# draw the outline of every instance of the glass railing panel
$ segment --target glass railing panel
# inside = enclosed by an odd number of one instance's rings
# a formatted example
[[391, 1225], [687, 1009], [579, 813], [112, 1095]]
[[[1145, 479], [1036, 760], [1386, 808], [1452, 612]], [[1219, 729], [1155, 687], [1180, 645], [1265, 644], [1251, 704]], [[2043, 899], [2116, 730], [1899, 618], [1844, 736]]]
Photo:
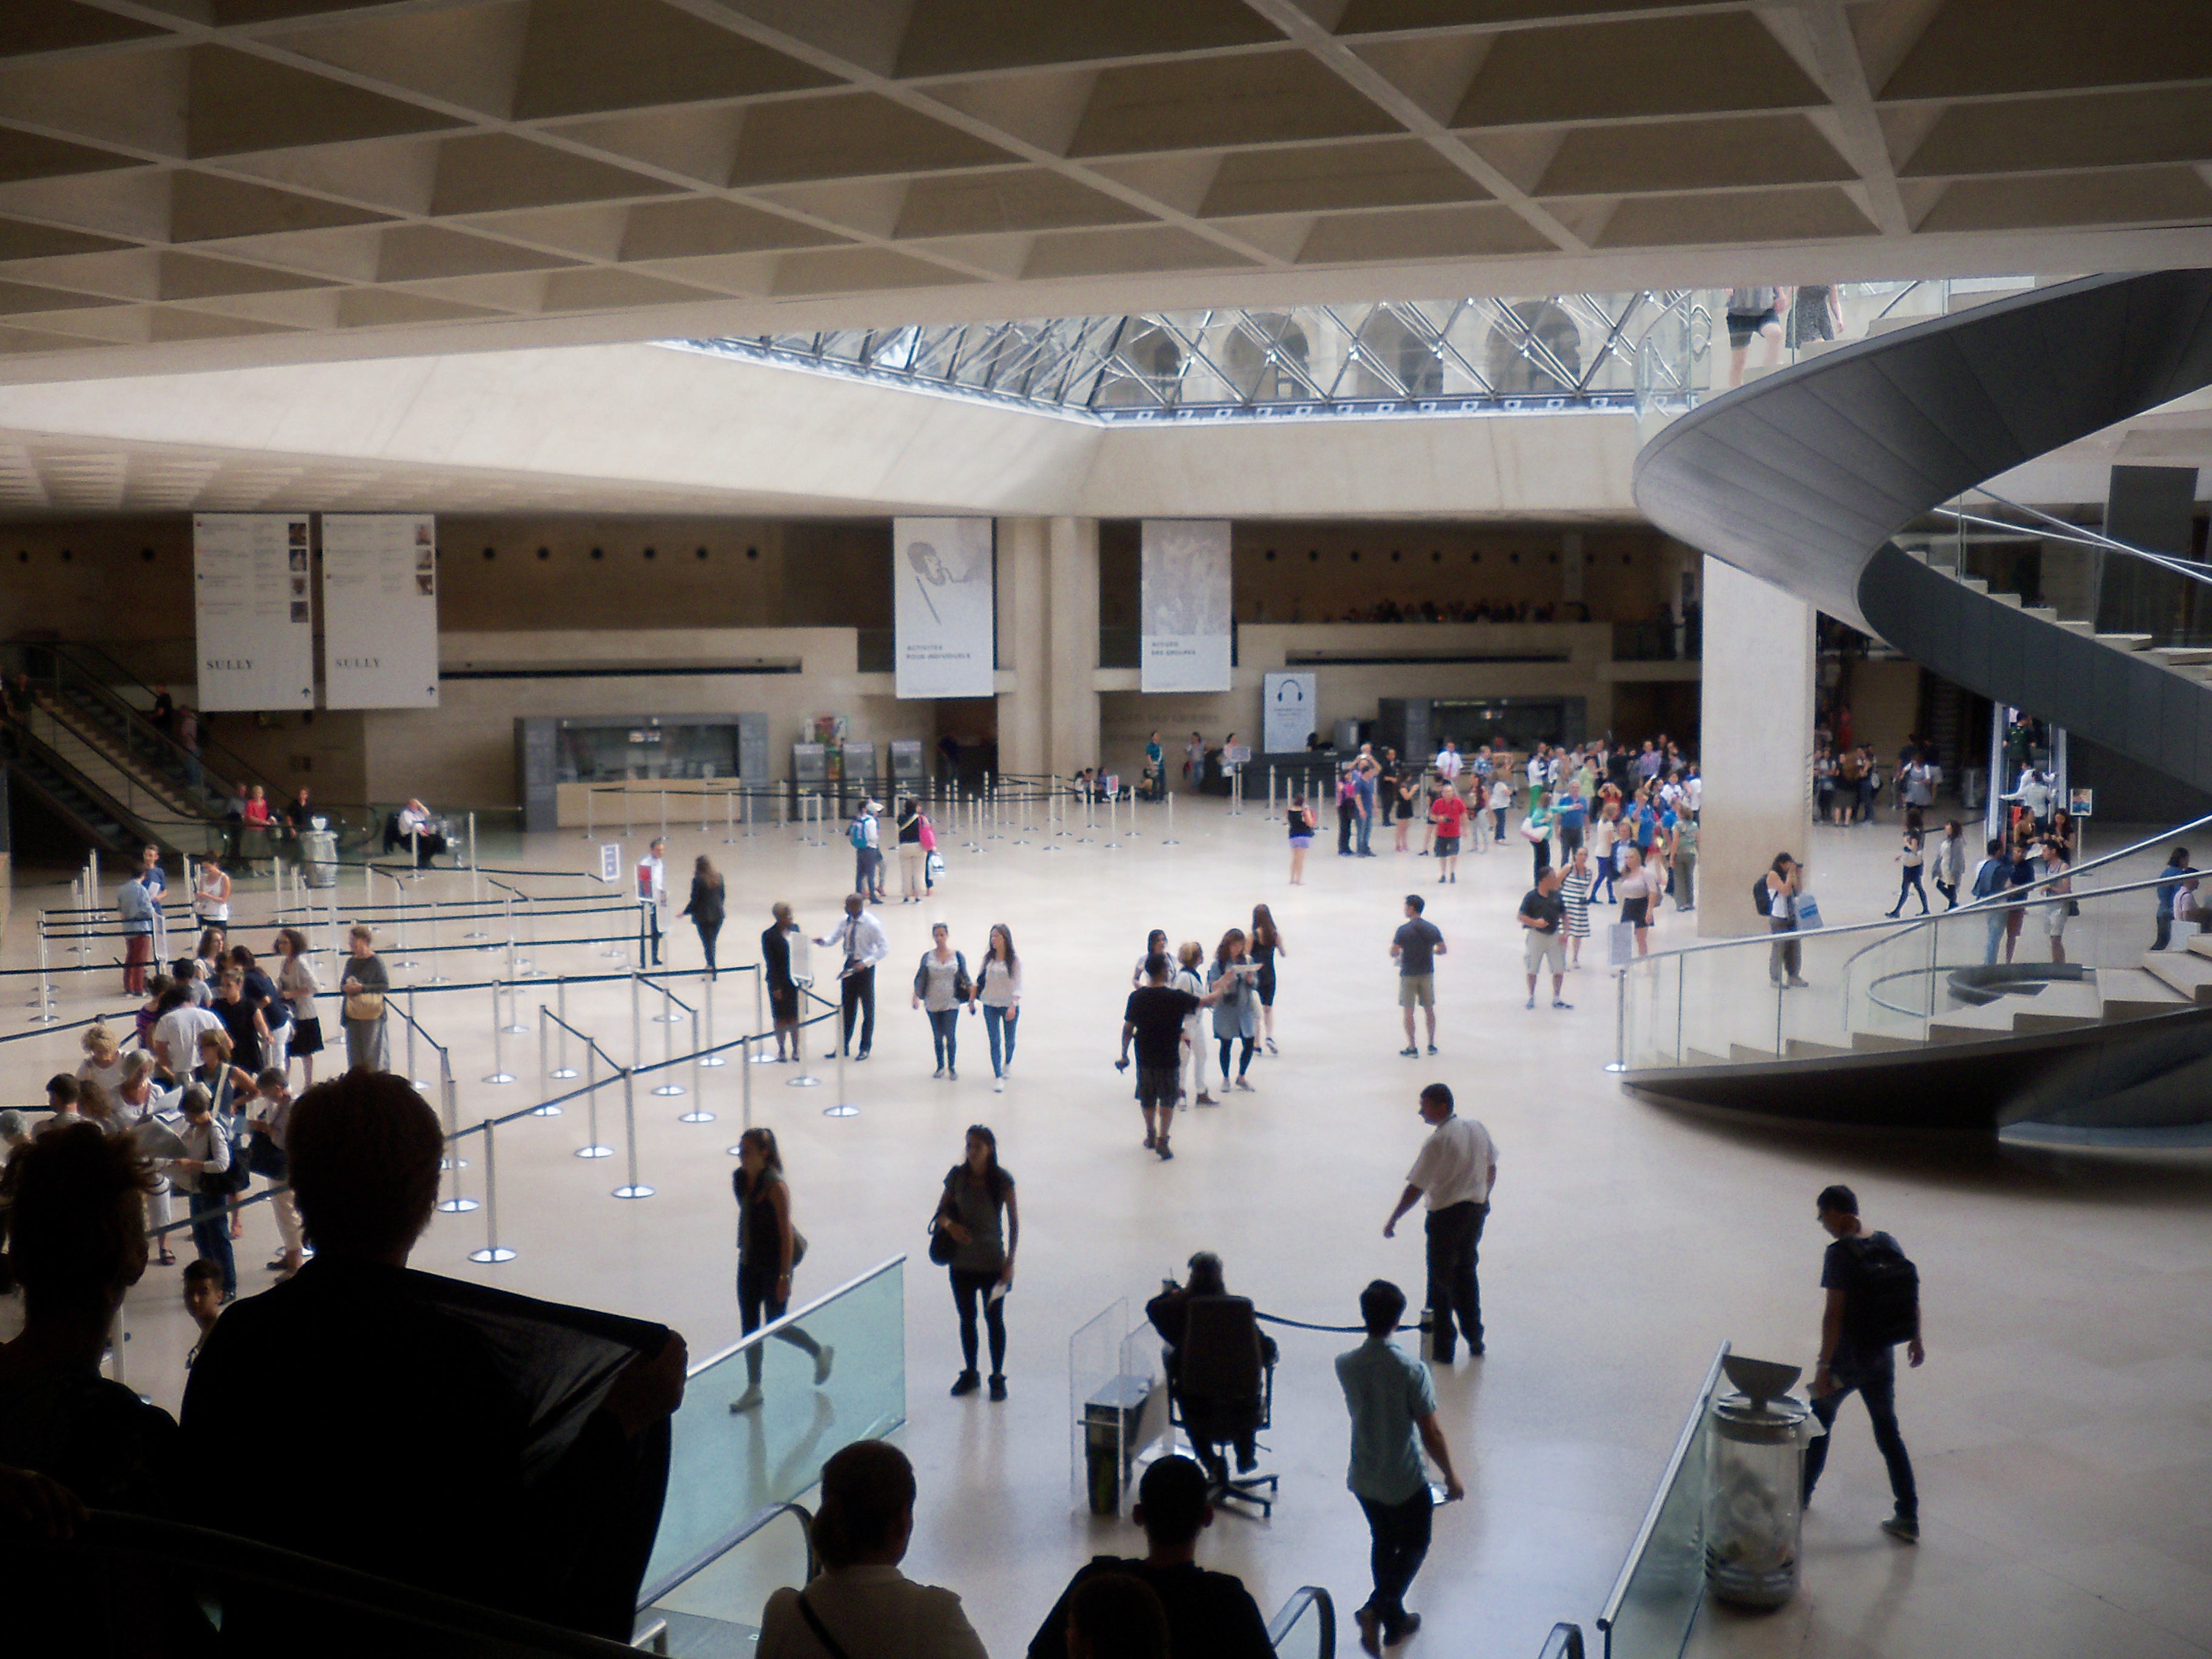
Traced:
[[1655, 1496], [1598, 1621], [1607, 1659], [1680, 1659], [1703, 1596], [1705, 1571], [1703, 1543], [1708, 1468], [1708, 1421], [1728, 1345], [1723, 1344], [1691, 1405]]
[[[684, 1404], [674, 1419], [671, 1471], [660, 1526], [645, 1580], [649, 1596], [718, 1554], [763, 1511], [794, 1499], [817, 1482], [823, 1462], [843, 1446], [862, 1439], [884, 1437], [903, 1423], [906, 1415], [903, 1258], [900, 1256], [699, 1365], [688, 1380]], [[757, 1355], [761, 1403], [739, 1413], [731, 1407], [747, 1390]], [[831, 1374], [817, 1386], [812, 1346], [835, 1350]]]
[[639, 1611], [641, 1629], [659, 1620], [667, 1626], [667, 1651], [675, 1656], [743, 1655], [757, 1641], [767, 1600], [780, 1587], [804, 1588], [814, 1566], [808, 1534], [811, 1516], [803, 1507], [788, 1504], [773, 1510], [757, 1528], [702, 1569]]
[[1294, 1592], [1279, 1609], [1268, 1626], [1268, 1638], [1278, 1659], [1333, 1659], [1335, 1650], [1335, 1615], [1332, 1600], [1326, 1589], [1308, 1585]]

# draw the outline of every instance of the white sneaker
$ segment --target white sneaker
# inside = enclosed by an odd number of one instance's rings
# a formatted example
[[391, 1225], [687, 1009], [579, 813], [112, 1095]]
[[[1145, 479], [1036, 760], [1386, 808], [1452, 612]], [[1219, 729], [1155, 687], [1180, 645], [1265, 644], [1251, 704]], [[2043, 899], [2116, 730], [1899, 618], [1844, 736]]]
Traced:
[[731, 1401], [729, 1408], [732, 1413], [742, 1413], [758, 1409], [763, 1402], [764, 1397], [761, 1389], [757, 1385], [748, 1386], [744, 1393]]
[[825, 1344], [818, 1351], [815, 1358], [815, 1368], [814, 1382], [817, 1388], [825, 1384], [831, 1374], [835, 1355], [835, 1348]]
[[1001, 1094], [1005, 1092], [1005, 1079], [1002, 1074], [995, 1079], [994, 1091]]

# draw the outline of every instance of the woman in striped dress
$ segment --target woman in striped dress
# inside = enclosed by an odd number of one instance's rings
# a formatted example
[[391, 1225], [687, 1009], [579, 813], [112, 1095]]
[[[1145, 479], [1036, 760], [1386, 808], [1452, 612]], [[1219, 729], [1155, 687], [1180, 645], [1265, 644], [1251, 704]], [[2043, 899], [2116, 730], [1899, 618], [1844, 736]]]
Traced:
[[1583, 941], [1589, 936], [1588, 907], [1595, 878], [1587, 848], [1578, 846], [1574, 852], [1562, 883], [1561, 894], [1566, 910], [1566, 936], [1570, 969], [1579, 969], [1579, 953]]

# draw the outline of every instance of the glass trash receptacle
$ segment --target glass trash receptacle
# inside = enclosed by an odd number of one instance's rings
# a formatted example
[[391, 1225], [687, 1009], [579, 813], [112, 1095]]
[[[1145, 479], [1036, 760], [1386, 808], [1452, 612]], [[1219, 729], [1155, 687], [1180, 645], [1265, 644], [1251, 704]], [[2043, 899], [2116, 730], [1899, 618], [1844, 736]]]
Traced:
[[1133, 1470], [1144, 1414], [1152, 1393], [1153, 1381], [1150, 1376], [1125, 1374], [1112, 1378], [1085, 1402], [1084, 1421], [1089, 1504], [1091, 1514], [1108, 1516], [1118, 1515]]
[[1731, 1355], [1723, 1362], [1729, 1376], [1742, 1391], [1717, 1400], [1711, 1418], [1705, 1535], [1707, 1583], [1714, 1595], [1740, 1605], [1772, 1607], [1790, 1601], [1798, 1589], [1804, 1447], [1816, 1426], [1808, 1405], [1784, 1392], [1799, 1376], [1799, 1368]]
[[299, 837], [304, 878], [307, 887], [317, 889], [334, 888], [337, 882], [338, 861], [337, 838], [336, 833], [325, 828], [316, 827], [301, 832]]

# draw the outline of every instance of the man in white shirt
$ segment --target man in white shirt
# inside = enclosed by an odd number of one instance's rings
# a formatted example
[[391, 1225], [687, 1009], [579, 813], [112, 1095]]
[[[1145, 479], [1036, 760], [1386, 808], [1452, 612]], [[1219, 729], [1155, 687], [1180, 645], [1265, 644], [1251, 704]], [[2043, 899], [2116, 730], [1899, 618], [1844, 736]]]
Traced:
[[665, 843], [659, 837], [651, 841], [647, 854], [639, 860], [636, 868], [637, 898], [641, 908], [641, 951], [649, 950], [649, 965], [659, 965], [661, 959], [661, 914], [667, 902], [665, 862]]
[[[833, 932], [813, 941], [819, 945], [837, 947], [843, 952], [841, 973], [842, 1046], [858, 1060], [866, 1060], [871, 1050], [875, 1009], [875, 966], [888, 957], [888, 942], [878, 921], [865, 910], [861, 896], [856, 892], [845, 897], [845, 918]], [[851, 1048], [856, 1012], [860, 1020], [860, 1036], [857, 1052]], [[823, 1058], [835, 1059], [839, 1051], [834, 1049]]]
[[[201, 1031], [223, 1030], [222, 1023], [212, 1012], [190, 1000], [188, 993], [183, 993], [184, 999], [161, 1013], [154, 1028], [151, 1042], [154, 1052], [173, 1079], [181, 1084], [199, 1062], [198, 1039]], [[173, 989], [167, 996], [177, 997], [180, 993]]]
[[1692, 763], [1683, 783], [1684, 795], [1690, 812], [1694, 816], [1700, 811], [1702, 799], [1702, 777], [1696, 766]]
[[1479, 1121], [1457, 1118], [1449, 1086], [1437, 1082], [1421, 1091], [1419, 1114], [1432, 1128], [1408, 1175], [1407, 1183], [1382, 1232], [1393, 1238], [1397, 1220], [1416, 1204], [1425, 1200], [1429, 1308], [1431, 1315], [1432, 1357], [1436, 1364], [1451, 1364], [1455, 1349], [1455, 1319], [1473, 1357], [1486, 1353], [1477, 1274], [1480, 1242], [1497, 1175], [1496, 1151], [1489, 1133]]
[[396, 829], [401, 844], [414, 852], [417, 868], [429, 868], [435, 856], [448, 850], [447, 838], [437, 833], [427, 808], [419, 799], [410, 799], [396, 815]]
[[1445, 738], [1433, 763], [1437, 775], [1447, 786], [1455, 787], [1456, 781], [1462, 769], [1462, 758], [1453, 739]]

